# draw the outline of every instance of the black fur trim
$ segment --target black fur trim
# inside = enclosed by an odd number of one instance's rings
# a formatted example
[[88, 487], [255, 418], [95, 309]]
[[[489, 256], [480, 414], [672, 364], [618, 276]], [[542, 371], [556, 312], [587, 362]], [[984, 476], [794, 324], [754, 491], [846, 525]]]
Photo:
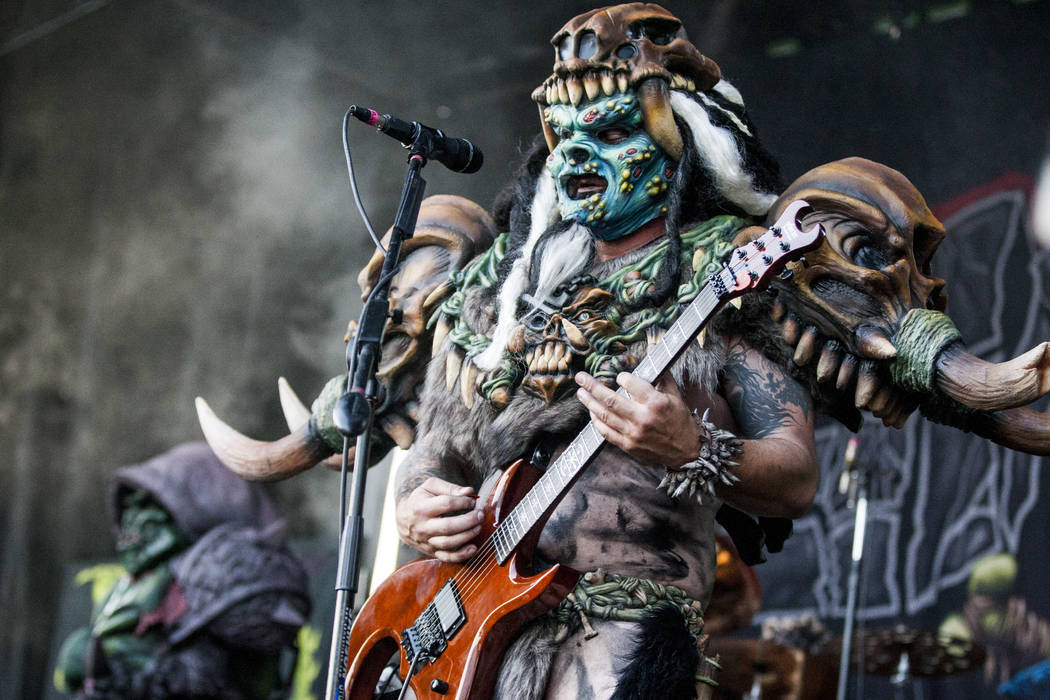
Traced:
[[641, 627], [635, 640], [635, 652], [624, 667], [613, 695], [613, 700], [649, 700], [653, 698], [665, 698], [669, 700], [683, 700], [696, 698], [696, 685], [695, 676], [699, 661], [699, 654], [695, 639], [690, 635], [680, 612], [670, 604], [665, 603], [654, 606], [640, 623]]

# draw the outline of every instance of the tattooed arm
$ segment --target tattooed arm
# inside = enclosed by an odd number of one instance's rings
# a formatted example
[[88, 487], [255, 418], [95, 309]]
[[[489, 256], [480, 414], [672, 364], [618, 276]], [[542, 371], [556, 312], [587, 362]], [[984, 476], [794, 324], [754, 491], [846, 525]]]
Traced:
[[701, 412], [710, 407], [714, 424], [731, 430], [743, 439], [743, 449], [732, 472], [741, 478], [737, 484], [719, 490], [719, 497], [755, 515], [798, 517], [808, 509], [816, 492], [818, 474], [813, 433], [813, 418], [808, 393], [778, 367], [756, 351], [738, 343], [731, 343], [729, 359], [722, 384], [726, 397], [690, 390], [683, 395], [673, 381], [664, 376], [654, 386], [629, 373], [620, 373], [616, 382], [630, 393], [630, 398], [619, 395], [584, 372], [575, 376], [580, 388], [576, 395], [588, 409], [596, 429], [610, 442], [642, 462], [677, 467], [695, 459], [701, 446], [691, 412], [694, 407]]
[[396, 514], [399, 536], [404, 542], [426, 555], [450, 562], [461, 562], [474, 554], [476, 546], [470, 542], [480, 531], [482, 511], [475, 508], [477, 501], [476, 489], [468, 485], [464, 474], [448, 460], [440, 460], [420, 441], [414, 445], [399, 469]]
[[737, 342], [730, 345], [728, 361], [723, 376], [723, 390], [738, 427], [737, 433], [743, 440], [743, 450], [733, 471], [740, 479], [739, 483], [720, 489], [719, 495], [734, 506], [758, 515], [799, 518], [809, 508], [816, 493], [819, 473], [815, 450], [812, 404], [809, 394], [780, 368], [754, 349]]

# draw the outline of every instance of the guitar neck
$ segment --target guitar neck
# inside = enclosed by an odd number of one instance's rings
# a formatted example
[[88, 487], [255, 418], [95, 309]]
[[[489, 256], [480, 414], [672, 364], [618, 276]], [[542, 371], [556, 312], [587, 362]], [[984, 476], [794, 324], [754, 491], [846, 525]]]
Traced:
[[[504, 564], [515, 548], [540, 520], [544, 518], [567, 491], [593, 458], [605, 441], [591, 421], [586, 426], [550, 466], [528, 493], [496, 528], [491, 537], [499, 563]], [[712, 276], [694, 300], [688, 305], [634, 370], [633, 374], [651, 384], [677, 359], [734, 288], [734, 273], [728, 268], [722, 268], [720, 272]], [[617, 393], [626, 394], [625, 390], [620, 388]]]

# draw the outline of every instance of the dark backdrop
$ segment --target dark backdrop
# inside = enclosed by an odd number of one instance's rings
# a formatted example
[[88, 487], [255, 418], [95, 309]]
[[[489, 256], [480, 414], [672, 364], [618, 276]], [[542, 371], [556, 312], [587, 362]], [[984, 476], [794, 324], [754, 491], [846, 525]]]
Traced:
[[[283, 434], [274, 379], [284, 374], [307, 400], [341, 367], [343, 330], [360, 306], [353, 277], [371, 250], [348, 193], [338, 125], [348, 103], [369, 105], [471, 137], [486, 150], [486, 166], [479, 175], [463, 176], [428, 167], [429, 193], [454, 192], [489, 205], [539, 124], [528, 94], [551, 70], [550, 34], [590, 3], [231, 0], [6, 0], [0, 7], [0, 511], [0, 697], [37, 697], [50, 682], [48, 657], [65, 567], [113, 552], [101, 489], [109, 471], [199, 436], [192, 397], [203, 394], [233, 425], [258, 438]], [[1030, 186], [1042, 158], [1050, 116], [1050, 2], [998, 0], [843, 2], [827, 7], [804, 3], [717, 0], [668, 6], [684, 19], [693, 40], [743, 93], [759, 131], [789, 180], [821, 162], [856, 154], [884, 162], [906, 173], [951, 225], [934, 270], [950, 280], [950, 310], [971, 345], [996, 360], [1048, 338], [1045, 257], [1030, 245], [1025, 222]], [[968, 563], [989, 551], [1013, 551], [1022, 562], [1018, 594], [1047, 616], [1045, 536], [1050, 518], [1040, 490], [1042, 463], [912, 420], [902, 432], [871, 429], [872, 459], [890, 470], [876, 495], [863, 616], [873, 625], [894, 619], [929, 628], [964, 602]], [[830, 426], [821, 432], [826, 478], [814, 512], [800, 524], [791, 550], [762, 569], [768, 611], [815, 610], [834, 627], [840, 624], [850, 516], [833, 490], [844, 433]], [[376, 226], [388, 226], [404, 169], [401, 150], [359, 127], [351, 145]], [[333, 476], [316, 471], [271, 488], [299, 538], [334, 536]]]

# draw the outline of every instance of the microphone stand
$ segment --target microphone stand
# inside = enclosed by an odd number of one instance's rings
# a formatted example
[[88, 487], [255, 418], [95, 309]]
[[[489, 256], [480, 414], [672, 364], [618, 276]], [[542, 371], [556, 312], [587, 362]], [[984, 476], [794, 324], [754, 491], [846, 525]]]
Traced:
[[344, 491], [340, 492], [340, 507], [345, 516], [340, 535], [336, 598], [325, 700], [336, 700], [342, 696], [348, 640], [359, 582], [361, 540], [364, 525], [363, 508], [375, 403], [379, 400], [380, 386], [376, 378], [381, 356], [382, 344], [387, 318], [397, 313], [389, 309], [389, 288], [400, 261], [400, 249], [403, 241], [412, 237], [426, 184], [420, 173], [429, 155], [430, 141], [420, 137], [410, 148], [409, 166], [380, 277], [365, 303], [357, 333], [347, 351], [348, 369], [346, 392], [338, 401], [333, 416], [336, 427], [344, 435], [343, 462], [344, 485], [351, 437], [356, 437], [354, 475], [350, 496], [350, 509], [347, 513]]
[[[867, 524], [869, 469], [862, 464], [858, 469], [853, 468], [858, 442], [855, 436], [850, 438], [846, 452], [844, 477], [849, 477], [847, 507], [855, 508], [855, 513], [850, 570], [847, 586], [847, 605], [840, 661], [837, 692], [837, 700], [845, 700], [848, 675], [858, 600], [859, 579]], [[860, 665], [863, 673], [863, 659]]]

